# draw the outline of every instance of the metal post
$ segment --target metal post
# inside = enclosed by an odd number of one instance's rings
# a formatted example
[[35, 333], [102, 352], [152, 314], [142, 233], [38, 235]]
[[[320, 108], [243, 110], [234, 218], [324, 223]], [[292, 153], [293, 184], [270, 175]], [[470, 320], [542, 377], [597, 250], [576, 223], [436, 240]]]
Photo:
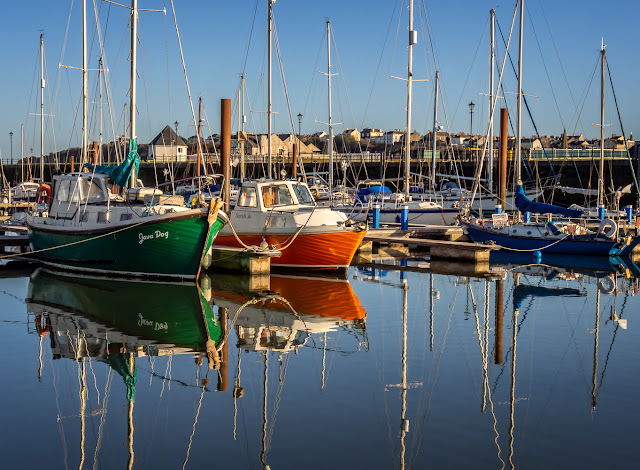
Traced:
[[500, 110], [500, 133], [499, 156], [499, 166], [500, 170], [499, 175], [499, 201], [505, 211], [506, 209], [506, 195], [507, 165], [508, 143], [508, 108], [504, 108]]
[[13, 145], [12, 141], [13, 133], [11, 130], [9, 134], [10, 136], [10, 163], [13, 164]]
[[[138, 17], [137, 0], [132, 0], [131, 13], [131, 70], [130, 79], [131, 83], [130, 98], [130, 147], [137, 137], [136, 128], [136, 78], [137, 42], [137, 23]], [[135, 166], [134, 165], [130, 178], [130, 187], [133, 188], [136, 186], [137, 175]]]
[[494, 128], [493, 124], [494, 120], [494, 80], [495, 58], [495, 50], [494, 46], [495, 38], [495, 9], [490, 9], [490, 81], [489, 104], [489, 130], [488, 137], [489, 137], [487, 174], [488, 178], [488, 187], [490, 194], [493, 194], [493, 171], [494, 167], [493, 154], [493, 146]]

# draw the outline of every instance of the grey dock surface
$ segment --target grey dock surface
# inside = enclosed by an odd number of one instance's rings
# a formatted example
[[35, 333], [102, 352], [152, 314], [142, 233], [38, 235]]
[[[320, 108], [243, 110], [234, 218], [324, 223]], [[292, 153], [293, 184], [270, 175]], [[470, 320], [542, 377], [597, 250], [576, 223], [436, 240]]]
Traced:
[[[416, 237], [417, 232], [413, 229], [406, 232], [393, 228], [391, 229], [378, 229], [370, 230], [365, 237], [363, 243], [369, 243], [410, 246], [428, 248], [431, 259], [446, 259], [480, 263], [488, 262], [491, 250], [501, 249], [497, 246], [456, 240], [445, 240], [422, 237]], [[421, 234], [425, 234], [427, 230], [432, 234], [437, 233], [441, 235], [449, 233], [461, 233], [462, 227], [430, 227], [426, 230], [421, 230]]]

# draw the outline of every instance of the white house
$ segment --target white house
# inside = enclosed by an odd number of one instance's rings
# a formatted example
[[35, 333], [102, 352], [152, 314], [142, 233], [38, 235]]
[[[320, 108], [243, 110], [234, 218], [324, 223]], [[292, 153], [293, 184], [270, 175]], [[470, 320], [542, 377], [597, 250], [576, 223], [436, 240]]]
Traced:
[[168, 124], [152, 141], [149, 145], [148, 156], [147, 160], [159, 162], [187, 162], [187, 144]]

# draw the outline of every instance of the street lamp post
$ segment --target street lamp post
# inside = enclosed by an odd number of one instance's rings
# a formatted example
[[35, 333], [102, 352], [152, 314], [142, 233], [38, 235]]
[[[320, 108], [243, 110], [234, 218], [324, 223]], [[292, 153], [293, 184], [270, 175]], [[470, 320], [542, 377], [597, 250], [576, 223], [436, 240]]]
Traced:
[[175, 144], [175, 150], [176, 152], [175, 159], [176, 163], [178, 161], [177, 150], [177, 145], [178, 127], [178, 123], [177, 119], [174, 123], [175, 131], [176, 135]]
[[472, 102], [474, 101], [471, 101], [468, 106], [469, 106], [470, 112], [470, 136], [469, 140], [470, 148], [472, 148], [473, 142], [473, 113], [475, 105], [476, 104]]
[[473, 133], [473, 113], [475, 106], [475, 102], [474, 104], [472, 100], [469, 104], [470, 114], [470, 135], [474, 134]]
[[[299, 125], [298, 140], [298, 146], [300, 147], [301, 130], [301, 123], [303, 115], [300, 112], [297, 116], [299, 121]], [[300, 155], [300, 148], [298, 152]]]
[[13, 132], [11, 131], [9, 132], [10, 140], [10, 164], [13, 164], [13, 146], [12, 142]]

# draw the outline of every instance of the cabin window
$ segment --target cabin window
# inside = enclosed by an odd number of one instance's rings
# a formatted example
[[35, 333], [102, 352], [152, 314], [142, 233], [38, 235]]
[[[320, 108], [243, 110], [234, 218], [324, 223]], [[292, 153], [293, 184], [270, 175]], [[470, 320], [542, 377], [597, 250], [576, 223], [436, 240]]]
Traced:
[[277, 191], [277, 195], [276, 204], [283, 205], [289, 205], [293, 204], [293, 200], [291, 194], [287, 185], [279, 185]]
[[81, 187], [78, 183], [78, 180], [72, 180], [68, 183], [70, 183], [69, 190], [69, 196], [68, 200], [71, 202], [79, 202], [81, 198]]
[[108, 215], [107, 212], [98, 212], [97, 217], [97, 222], [100, 223], [107, 223], [108, 219]]
[[252, 187], [243, 187], [238, 197], [238, 207], [257, 207], [257, 201], [256, 188]]
[[128, 213], [122, 213], [120, 216], [120, 221], [124, 221], [131, 220], [132, 218], [132, 214]]
[[298, 185], [293, 185], [294, 192], [299, 204], [304, 205], [308, 204], [309, 205], [314, 205], [314, 200], [307, 187], [301, 184], [296, 184]]
[[263, 188], [262, 186], [262, 191], [263, 203], [265, 207], [269, 207], [274, 205], [275, 203], [275, 187], [273, 186], [264, 186]]
[[104, 200], [103, 191], [97, 180], [92, 180], [82, 179], [83, 192], [83, 197], [89, 202], [96, 202]]
[[69, 200], [69, 191], [70, 181], [66, 180], [62, 180], [56, 190], [56, 199], [60, 202], [68, 202]]
[[263, 203], [265, 207], [285, 205], [289, 205], [293, 204], [293, 199], [288, 187], [286, 184], [279, 184], [277, 185], [263, 186], [262, 189]]

